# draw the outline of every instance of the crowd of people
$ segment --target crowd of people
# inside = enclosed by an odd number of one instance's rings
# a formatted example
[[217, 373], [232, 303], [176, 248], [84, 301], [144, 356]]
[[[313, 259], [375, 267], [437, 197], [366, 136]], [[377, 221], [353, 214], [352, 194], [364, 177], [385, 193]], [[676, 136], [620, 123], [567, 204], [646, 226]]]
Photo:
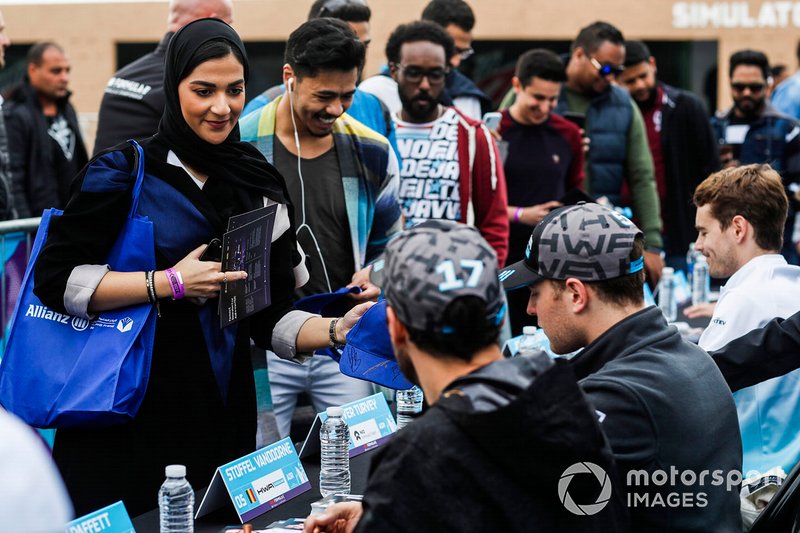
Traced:
[[[150, 302], [159, 309], [147, 395], [133, 421], [106, 428], [58, 429], [52, 454], [61, 479], [49, 465], [37, 467], [60, 502], [51, 519], [63, 519], [71, 503], [78, 516], [122, 499], [132, 516], [152, 509], [165, 464], [185, 464], [194, 487], [206, 486], [217, 466], [255, 450], [259, 423], [250, 344], [265, 350], [278, 439], [289, 435], [299, 395], [307, 394], [316, 412], [373, 394], [374, 384], [341, 374], [337, 360], [321, 353], [341, 346], [362, 314], [381, 296], [387, 300], [387, 326], [400, 370], [424, 391], [428, 410], [375, 455], [363, 503], [339, 504], [307, 521], [306, 531], [353, 531], [474, 529], [616, 531], [737, 531], [753, 521], [738, 493], [743, 479], [776, 470], [788, 473], [800, 459], [800, 388], [796, 384], [800, 363], [800, 216], [800, 73], [775, 86], [768, 58], [758, 50], [738, 50], [729, 59], [730, 108], [710, 114], [698, 96], [658, 80], [657, 60], [644, 42], [626, 40], [619, 28], [601, 20], [580, 29], [565, 57], [540, 47], [520, 55], [495, 125], [483, 120], [493, 103], [458, 67], [471, 56], [474, 13], [464, 0], [431, 0], [417, 20], [396, 26], [385, 45], [386, 64], [373, 77], [363, 77], [372, 11], [364, 0], [315, 0], [306, 21], [288, 35], [280, 84], [257, 95], [246, 94], [249, 67], [245, 46], [232, 26], [232, 0], [171, 0], [166, 33], [154, 51], [117, 71], [105, 87], [91, 159], [70, 100], [67, 51], [51, 40], [29, 48], [25, 78], [0, 100], [0, 218], [27, 218], [60, 207], [35, 268], [36, 295], [51, 309], [90, 320], [101, 311]], [[226, 232], [228, 218], [265, 206], [276, 206], [270, 257], [270, 307], [223, 329], [215, 312], [221, 285], [247, 277], [201, 258], [206, 243]], [[724, 282], [717, 303], [685, 309], [710, 320], [697, 345], [684, 339], [644, 297], [646, 285], [656, 290], [664, 267], [686, 271], [689, 245], [706, 256], [711, 276]], [[139, 209], [155, 226], [155, 270], [116, 273], [105, 262], [131, 203], [133, 138], [143, 147], [145, 178]], [[561, 477], [576, 463], [591, 463], [610, 477], [612, 490], [594, 513], [575, 513], [559, 493]], [[676, 490], [670, 484], [629, 485], [632, 471], [648, 476], [670, 471], [739, 473], [734, 484], [681, 486], [682, 505], [664, 504]], [[553, 360], [544, 355], [504, 359], [498, 344], [506, 324], [514, 337], [530, 324], [542, 327], [555, 354], [576, 354]], [[349, 312], [328, 318], [294, 308], [297, 299], [351, 288]], [[569, 487], [573, 500], [594, 500], [596, 482], [577, 477]], [[0, 524], [24, 512], [0, 502]], [[26, 449], [29, 434], [1, 416]], [[380, 287], [370, 273], [378, 259], [385, 265]], [[0, 68], [8, 41], [0, 14]], [[180, 272], [182, 291], [175, 293], [169, 273]], [[48, 462], [37, 449], [28, 460]]]

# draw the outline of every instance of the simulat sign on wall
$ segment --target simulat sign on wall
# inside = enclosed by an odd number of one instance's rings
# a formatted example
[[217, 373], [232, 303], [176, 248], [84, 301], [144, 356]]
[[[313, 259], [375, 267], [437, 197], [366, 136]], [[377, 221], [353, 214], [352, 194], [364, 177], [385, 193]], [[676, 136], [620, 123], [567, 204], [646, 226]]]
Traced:
[[680, 29], [727, 28], [788, 28], [793, 27], [800, 28], [800, 2], [778, 1], [774, 2], [764, 2], [760, 4], [749, 2], [680, 2], [673, 4], [672, 11], [673, 18], [672, 23], [673, 28]]

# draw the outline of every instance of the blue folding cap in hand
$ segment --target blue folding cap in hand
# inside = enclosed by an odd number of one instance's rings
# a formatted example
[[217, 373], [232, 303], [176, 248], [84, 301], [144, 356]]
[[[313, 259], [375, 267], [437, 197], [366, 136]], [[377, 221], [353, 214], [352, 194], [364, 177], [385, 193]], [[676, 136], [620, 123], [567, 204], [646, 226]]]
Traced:
[[373, 382], [394, 389], [405, 390], [410, 388], [414, 385], [404, 377], [398, 366], [390, 340], [386, 315], [386, 300], [381, 300], [367, 311], [348, 334], [346, 344], [339, 362], [341, 372], [352, 377]]

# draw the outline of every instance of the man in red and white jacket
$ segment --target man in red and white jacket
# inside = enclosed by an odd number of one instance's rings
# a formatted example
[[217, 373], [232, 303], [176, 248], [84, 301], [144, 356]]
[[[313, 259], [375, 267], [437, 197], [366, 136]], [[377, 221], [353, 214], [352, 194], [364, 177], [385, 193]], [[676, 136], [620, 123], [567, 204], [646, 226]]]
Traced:
[[496, 251], [500, 267], [504, 264], [508, 249], [507, 193], [502, 164], [497, 147], [489, 131], [481, 122], [470, 119], [453, 107], [444, 107], [440, 102], [449, 63], [448, 59], [455, 51], [452, 38], [438, 25], [427, 22], [416, 22], [399, 26], [390, 36], [386, 49], [391, 74], [397, 83], [402, 109], [393, 116], [402, 163], [399, 198], [407, 227], [428, 219], [445, 219], [474, 225]]

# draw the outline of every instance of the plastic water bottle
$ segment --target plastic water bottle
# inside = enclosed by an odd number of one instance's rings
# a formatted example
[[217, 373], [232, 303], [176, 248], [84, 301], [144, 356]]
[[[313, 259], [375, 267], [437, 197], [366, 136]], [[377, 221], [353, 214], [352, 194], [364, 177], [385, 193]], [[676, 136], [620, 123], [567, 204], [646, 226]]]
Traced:
[[709, 268], [706, 257], [703, 255], [697, 256], [697, 261], [694, 266], [694, 275], [692, 285], [692, 305], [704, 304], [710, 301], [709, 295], [710, 291], [710, 279]]
[[686, 272], [687, 280], [690, 286], [692, 286], [693, 281], [693, 275], [694, 265], [696, 261], [697, 253], [695, 250], [695, 244], [693, 241], [689, 246], [686, 256]]
[[659, 306], [665, 318], [669, 322], [674, 322], [677, 318], [677, 302], [675, 297], [674, 284], [674, 269], [670, 267], [664, 267], [662, 271], [659, 292]]
[[534, 354], [542, 349], [540, 339], [538, 333], [538, 329], [534, 326], [523, 326], [523, 336], [519, 343], [517, 356], [525, 356]]
[[166, 479], [159, 491], [158, 497], [160, 513], [160, 533], [194, 533], [194, 493], [192, 487], [186, 479], [186, 467], [182, 465], [170, 465], [165, 468]]
[[406, 390], [396, 390], [397, 427], [398, 430], [412, 422], [416, 416], [422, 411], [424, 397], [423, 392], [419, 387], [415, 386]]
[[320, 482], [320, 492], [323, 497], [333, 494], [349, 494], [351, 489], [351, 483], [349, 459], [349, 429], [347, 423], [342, 419], [343, 411], [341, 407], [332, 406], [326, 409], [327, 418], [322, 424], [320, 431], [321, 453]]

